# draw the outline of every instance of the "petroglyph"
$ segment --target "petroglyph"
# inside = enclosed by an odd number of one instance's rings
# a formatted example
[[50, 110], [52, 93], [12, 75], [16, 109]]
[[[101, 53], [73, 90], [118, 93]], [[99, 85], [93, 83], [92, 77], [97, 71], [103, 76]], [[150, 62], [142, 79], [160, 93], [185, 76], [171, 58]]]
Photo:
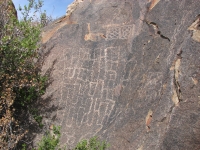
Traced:
[[99, 41], [106, 38], [106, 36], [102, 33], [88, 33], [90, 34], [86, 34], [84, 38], [86, 42], [87, 41], [89, 40], [92, 41]]
[[[46, 112], [44, 120], [47, 123], [52, 122], [56, 125], [60, 125], [62, 134], [61, 141], [67, 148], [72, 149], [79, 140], [84, 139], [88, 139], [96, 135], [107, 141], [111, 144], [111, 149], [136, 149], [140, 150], [153, 149], [198, 149], [200, 144], [196, 142], [199, 136], [199, 103], [200, 105], [199, 84], [199, 51], [198, 47], [200, 39], [200, 23], [199, 16], [195, 19], [194, 17], [199, 14], [199, 9], [200, 4], [194, 0], [188, 1], [184, 0], [180, 1], [161, 0], [133, 1], [129, 0], [123, 1], [115, 0], [111, 1], [90, 0], [71, 6], [66, 17], [61, 18], [57, 24], [53, 24], [44, 30], [45, 33], [55, 33], [54, 36], [45, 37], [48, 46], [43, 50], [50, 53], [45, 57], [44, 72], [51, 67], [53, 60], [57, 60], [51, 74], [53, 81], [44, 96], [44, 100], [49, 100], [50, 106], [58, 106], [57, 115]], [[175, 62], [180, 50], [184, 50], [181, 59], [181, 67], [175, 66]], [[148, 28], [154, 36], [159, 38], [150, 37], [148, 33]], [[159, 37], [170, 40], [170, 42], [161, 39]], [[179, 95], [183, 102], [179, 102]], [[145, 23], [145, 19], [151, 20]], [[174, 103], [181, 107], [175, 107]], [[176, 65], [180, 64], [177, 60]]]
[[100, 41], [101, 39], [105, 39], [106, 37], [103, 33], [93, 32], [91, 31], [90, 27], [90, 23], [88, 23], [88, 34], [85, 35], [84, 40], [86, 41], [90, 40], [91, 41]]
[[[63, 80], [60, 104], [59, 104], [63, 109], [57, 111], [58, 115], [63, 114], [60, 120], [59, 124], [64, 127], [62, 132], [67, 135], [67, 132], [76, 129], [76, 132], [70, 135], [72, 137], [67, 137], [67, 144], [72, 145], [76, 138], [81, 138], [75, 134], [79, 134], [78, 130], [87, 129], [84, 136], [88, 135], [88, 129], [93, 134], [97, 133], [104, 126], [102, 125], [107, 123], [109, 118], [114, 110], [115, 102], [116, 99], [120, 94], [122, 90], [122, 83], [124, 79], [124, 72], [120, 71], [126, 67], [126, 50], [123, 50], [118, 47], [110, 47], [103, 49], [99, 48], [95, 49], [80, 48], [79, 50], [72, 48], [63, 49], [64, 67], [63, 76]], [[126, 38], [126, 32], [128, 35], [128, 30], [124, 31], [121, 38]], [[116, 85], [120, 85], [120, 89], [116, 90]], [[125, 79], [127, 80], [129, 76]]]
[[125, 25], [127, 26], [122, 26], [121, 28], [121, 32], [120, 39], [128, 39], [128, 38], [132, 33], [132, 31], [133, 25]]
[[[142, 82], [144, 83], [141, 87], [139, 91], [138, 90], [139, 97], [144, 99], [148, 100], [152, 99], [150, 100], [156, 99], [159, 94], [160, 94], [160, 90], [155, 91], [154, 89], [161, 89], [162, 83], [162, 78], [163, 76], [161, 72], [149, 72], [148, 75], [144, 75], [143, 78]], [[151, 94], [149, 93], [147, 92], [151, 92]]]
[[127, 39], [132, 35], [132, 31], [134, 31], [133, 29], [134, 25], [123, 25], [125, 26], [110, 27], [108, 27], [106, 35], [106, 40], [121, 39]]

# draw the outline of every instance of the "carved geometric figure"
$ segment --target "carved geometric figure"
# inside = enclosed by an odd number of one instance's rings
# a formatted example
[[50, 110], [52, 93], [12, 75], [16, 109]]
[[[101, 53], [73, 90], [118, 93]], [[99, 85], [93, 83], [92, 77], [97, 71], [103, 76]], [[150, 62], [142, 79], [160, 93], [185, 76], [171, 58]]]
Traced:
[[[149, 101], [152, 100], [153, 100], [160, 94], [162, 83], [162, 79], [163, 75], [159, 72], [149, 72], [147, 76], [146, 77], [144, 86], [140, 87], [143, 88], [140, 90], [145, 91], [145, 92], [141, 95], [146, 97], [144, 98]], [[160, 89], [155, 91], [156, 90], [153, 89]]]
[[97, 111], [99, 110], [100, 102], [101, 104], [101, 99], [96, 99], [95, 101], [95, 105], [94, 110]]
[[85, 99], [81, 96], [77, 96], [77, 103], [78, 101], [80, 105], [80, 102], [83, 106], [84, 104], [85, 106], [86, 100], [83, 100]]
[[[68, 78], [65, 76], [64, 76], [63, 81], [64, 84], [67, 85], [65, 84], [70, 84], [70, 85], [74, 84], [74, 80], [71, 79], [73, 78]], [[65, 73], [63, 74], [65, 75]]]
[[109, 47], [107, 48], [106, 49], [106, 54], [107, 52], [106, 56], [107, 60], [112, 60], [112, 50], [116, 50], [112, 47], [111, 48]]
[[92, 125], [96, 124], [96, 123], [98, 116], [98, 112], [97, 111], [93, 111], [89, 113], [87, 117], [87, 124], [88, 126], [92, 126]]
[[73, 66], [77, 66], [79, 62], [79, 57], [75, 56], [76, 57], [72, 57], [71, 62], [71, 64], [69, 65]]
[[110, 28], [107, 30], [106, 37], [108, 40], [117, 39], [119, 39], [120, 33], [120, 27], [113, 27], [115, 28]]
[[75, 130], [69, 127], [67, 127], [63, 126], [66, 128], [62, 128], [64, 129], [60, 132], [64, 135], [64, 137], [67, 139], [69, 135], [72, 136], [75, 134]]
[[119, 48], [115, 47], [108, 47], [107, 50], [107, 60], [116, 61], [116, 63], [119, 59], [119, 50], [120, 52]]
[[92, 68], [94, 61], [86, 60], [84, 62], [83, 60], [82, 67], [82, 68], [87, 69], [92, 69]]
[[[93, 112], [95, 105], [95, 100], [93, 99], [91, 99], [90, 107], [88, 113], [87, 122], [91, 122], [90, 119], [91, 121], [91, 115]], [[89, 123], [89, 124], [90, 124], [91, 123]]]
[[99, 63], [101, 69], [105, 69], [106, 67], [106, 60], [108, 60], [104, 57], [102, 57]]
[[106, 70], [111, 70], [112, 68], [112, 62], [108, 60], [106, 62]]
[[107, 72], [106, 76], [108, 80], [115, 80], [117, 75], [118, 74], [114, 71], [107, 71]]
[[107, 98], [107, 89], [103, 89], [102, 98], [105, 99]]
[[85, 81], [86, 81], [87, 75], [87, 70], [85, 69], [80, 69], [80, 73], [79, 74], [78, 79]]
[[67, 127], [71, 127], [73, 123], [74, 120], [75, 122], [75, 107], [70, 107], [69, 111], [68, 112], [68, 117], [66, 119], [66, 125]]
[[[96, 135], [111, 143], [111, 149], [150, 149], [199, 149], [200, 145], [199, 140], [200, 127], [199, 90], [199, 61], [199, 43], [191, 40], [190, 35], [196, 41], [200, 41], [200, 16], [193, 24], [193, 18], [199, 11], [200, 4], [197, 0], [161, 1], [157, 3], [160, 0], [125, 0], [127, 1], [119, 0], [103, 1], [97, 0], [85, 0], [77, 9], [69, 19], [75, 21], [74, 24], [66, 24], [69, 22], [63, 22], [62, 28], [53, 23], [42, 32], [55, 30], [54, 35], [46, 44], [49, 48], [44, 50], [51, 52], [45, 59], [44, 68], [44, 72], [51, 67], [53, 60], [57, 59], [52, 75], [54, 81], [47, 89], [44, 98], [52, 96], [52, 104], [60, 103], [55, 123], [61, 123], [63, 131], [68, 130], [68, 135], [64, 137], [63, 143], [68, 142], [70, 150], [83, 137], [87, 139]], [[147, 26], [143, 21], [146, 17], [150, 21], [155, 21], [162, 27], [162, 32], [171, 37], [171, 41], [168, 42], [159, 38], [155, 39], [148, 35]], [[174, 86], [175, 70], [169, 70], [179, 56], [182, 63], [179, 69], [180, 73], [177, 80], [180, 84], [180, 91], [183, 99], [178, 108], [171, 100], [171, 97], [177, 104], [179, 100], [177, 93], [178, 88], [174, 91]], [[105, 39], [91, 38], [97, 41], [84, 41], [84, 35], [89, 33], [106, 33]], [[154, 58], [159, 55], [160, 56], [159, 67], [154, 67]], [[145, 121], [145, 117], [150, 109], [154, 112], [152, 121], [150, 116]], [[145, 126], [152, 126], [152, 131], [146, 134]], [[92, 32], [87, 31], [87, 22], [90, 22]], [[186, 28], [191, 25], [187, 30], [192, 30], [193, 34], [186, 31]], [[152, 12], [148, 13], [147, 4]], [[192, 77], [197, 81], [190, 82]], [[180, 56], [179, 50], [183, 52]], [[156, 23], [151, 22], [151, 26]], [[62, 51], [59, 47], [64, 47]], [[194, 72], [197, 76], [193, 77]], [[54, 47], [50, 49], [49, 45]]]
[[95, 91], [96, 85], [98, 83], [91, 82], [90, 85], [89, 95], [93, 95]]
[[83, 123], [82, 122], [84, 115], [84, 110], [86, 110], [82, 107], [81, 106], [78, 110], [78, 112], [76, 120], [76, 125], [79, 126]]
[[105, 72], [106, 74], [105, 69], [100, 69], [99, 74], [98, 78], [99, 76], [99, 80], [104, 80], [105, 78]]
[[112, 62], [111, 70], [113, 70], [117, 71], [118, 67], [118, 62], [114, 63], [116, 62]]
[[91, 52], [91, 57], [90, 58], [94, 60], [96, 60], [100, 58], [101, 49], [97, 48], [98, 49], [92, 49]]
[[100, 80], [99, 80], [96, 86], [96, 87], [93, 98], [100, 98], [103, 90], [104, 82]]
[[112, 89], [108, 89], [107, 98], [107, 99], [112, 100], [113, 100], [113, 90]]
[[114, 73], [112, 74], [110, 74], [110, 80], [115, 80], [116, 78], [116, 74]]
[[123, 25], [125, 26], [116, 27], [108, 28], [106, 36], [106, 40], [119, 39], [128, 39], [129, 37], [132, 33], [133, 25]]
[[75, 73], [75, 69], [71, 68], [67, 69], [69, 72], [68, 71], [68, 76], [69, 78], [73, 78], [73, 77]]
[[80, 86], [79, 93], [77, 94], [83, 95], [88, 93], [89, 87], [88, 83], [84, 83], [80, 84]]
[[91, 76], [90, 81], [93, 82], [97, 82], [99, 74], [99, 69], [100, 65], [99, 67], [99, 62], [97, 62], [95, 61], [92, 68], [90, 69], [92, 69], [91, 74]]
[[75, 137], [68, 135], [67, 142], [70, 146], [71, 145], [74, 144], [75, 140]]
[[108, 87], [109, 89], [113, 89], [115, 85], [115, 81], [111, 80], [108, 80]]
[[106, 57], [105, 56], [105, 54], [104, 49], [100, 49], [100, 58]]
[[102, 122], [104, 118], [106, 112], [107, 104], [108, 103], [101, 102], [99, 108], [99, 114], [97, 123], [98, 125], [102, 125]]
[[119, 57], [119, 53], [118, 49], [114, 48], [115, 49], [112, 49], [111, 53], [112, 53], [111, 57], [112, 56], [111, 60], [114, 61], [116, 61], [117, 62], [119, 58], [117, 57]]
[[124, 77], [125, 80], [130, 79], [131, 75], [130, 77], [131, 73], [134, 73], [135, 75], [134, 71], [137, 64], [137, 61], [135, 57], [131, 57], [133, 58], [130, 58], [129, 62], [127, 64], [126, 62], [125, 71], [126, 69]]
[[83, 60], [89, 60], [90, 58], [90, 51], [92, 50], [85, 48], [80, 48], [79, 52], [80, 50], [80, 58]]
[[122, 26], [121, 29], [120, 39], [128, 39], [132, 32], [132, 30], [133, 26], [131, 25], [125, 25], [127, 26]]
[[160, 86], [162, 81], [161, 80], [163, 76], [161, 72], [149, 72], [147, 77], [147, 81], [145, 87], [154, 88], [152, 86], [158, 85], [159, 84]]
[[58, 110], [56, 114], [56, 121], [58, 125], [62, 125], [63, 121], [63, 117], [67, 114], [65, 114], [66, 112], [63, 108], [62, 110]]
[[[65, 89], [67, 94], [67, 98], [70, 100], [73, 100], [74, 96], [76, 96], [75, 91], [75, 86], [73, 85], [66, 85]], [[64, 88], [63, 91], [64, 93]]]
[[87, 123], [87, 116], [86, 112], [83, 116], [82, 123], [85, 124]]
[[[65, 107], [68, 104], [68, 116], [65, 118], [63, 115], [64, 119], [63, 124], [70, 128], [75, 125], [79, 128], [84, 124], [88, 126], [101, 125], [107, 122], [110, 115], [114, 107], [115, 103], [113, 100], [113, 90], [116, 83], [115, 83], [118, 76], [116, 71], [118, 70], [118, 63], [122, 64], [122, 68], [124, 68], [125, 63], [120, 63], [122, 62], [120, 49], [116, 47], [109, 47], [105, 49], [97, 49], [91, 50], [87, 49], [79, 49], [78, 53], [72, 52], [72, 58], [68, 57], [68, 62], [70, 59], [70, 63], [65, 64], [64, 77], [64, 82], [66, 85], [63, 89], [62, 94], [62, 98], [63, 98], [62, 102], [65, 102]], [[91, 98], [87, 98], [88, 95]], [[82, 50], [87, 50], [83, 52]]]
[[92, 122], [93, 125], [97, 125], [97, 121], [98, 117], [99, 116], [97, 111], [95, 111], [93, 115]]
[[115, 103], [114, 101], [106, 100], [108, 103], [106, 111], [106, 113], [109, 117], [114, 107]]

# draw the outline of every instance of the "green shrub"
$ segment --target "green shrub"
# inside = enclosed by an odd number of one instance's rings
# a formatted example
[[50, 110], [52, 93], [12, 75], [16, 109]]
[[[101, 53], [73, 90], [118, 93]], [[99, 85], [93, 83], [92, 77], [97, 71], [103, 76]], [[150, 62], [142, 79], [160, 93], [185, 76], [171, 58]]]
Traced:
[[[35, 19], [31, 16], [28, 16], [30, 12], [34, 7], [35, 11], [39, 11], [42, 6], [42, 0], [37, 3], [33, 0], [29, 0], [29, 5], [20, 10], [22, 10], [24, 17], [22, 20], [18, 21], [16, 17], [12, 14], [8, 14], [1, 8], [9, 6], [10, 2], [4, 4], [4, 6], [2, 2], [0, 5], [0, 57], [0, 146], [0, 150], [3, 146], [5, 150], [6, 149], [10, 149], [15, 147], [20, 139], [22, 139], [27, 132], [21, 125], [20, 122], [23, 121], [22, 112], [25, 114], [31, 114], [31, 110], [32, 104], [34, 104], [42, 94], [44, 94], [47, 77], [40, 75], [40, 69], [41, 65], [39, 59], [38, 51], [40, 47], [41, 35], [41, 24], [33, 25], [32, 21]], [[33, 114], [33, 118], [40, 124], [42, 119], [38, 114]]]
[[97, 137], [92, 137], [94, 138], [89, 139], [89, 141], [85, 140], [80, 141], [77, 145], [73, 150], [104, 150], [110, 146], [104, 141], [99, 141]]
[[[47, 132], [47, 134], [43, 136], [41, 140], [38, 145], [38, 149], [36, 150], [63, 150], [67, 148], [60, 148], [59, 145], [61, 135], [60, 131], [60, 127], [53, 126], [53, 132]], [[110, 146], [104, 141], [100, 141], [96, 136], [88, 140], [83, 140], [79, 142], [73, 150], [104, 150]]]
[[59, 144], [60, 136], [61, 136], [60, 131], [60, 127], [57, 127], [53, 126], [53, 131], [51, 132], [49, 132], [44, 136], [43, 137], [39, 143], [38, 150], [54, 150], [59, 149], [61, 150], [61, 148], [58, 148]]
[[[20, 10], [22, 11], [23, 16], [22, 20], [18, 21], [16, 17], [11, 14], [7, 18], [6, 12], [2, 11], [4, 6], [0, 3], [0, 73], [0, 149], [14, 149], [18, 143], [24, 136], [28, 131], [24, 128], [23, 123], [25, 119], [22, 114], [30, 115], [34, 118], [38, 125], [42, 127], [42, 115], [41, 117], [38, 108], [34, 109], [33, 105], [37, 102], [40, 96], [45, 93], [46, 84], [48, 77], [40, 75], [40, 70], [41, 64], [39, 56], [38, 51], [40, 47], [41, 36], [41, 27], [45, 26], [47, 17], [45, 13], [40, 12], [42, 5], [42, 1], [39, 0], [37, 4], [34, 0], [29, 0], [29, 6], [24, 6], [23, 10], [20, 6]], [[60, 131], [60, 127], [53, 127], [53, 133], [49, 132], [44, 136], [38, 146], [38, 150], [53, 150], [57, 149], [62, 150], [59, 147]], [[98, 141], [96, 136], [88, 141], [84, 140], [79, 143], [74, 150], [104, 150], [107, 146], [107, 143]], [[35, 21], [34, 17], [28, 15], [32, 9], [41, 13], [40, 22], [32, 23]], [[28, 146], [24, 143], [21, 148], [21, 149], [25, 150]], [[31, 124], [29, 120], [25, 123]], [[9, 6], [9, 3], [5, 4]]]

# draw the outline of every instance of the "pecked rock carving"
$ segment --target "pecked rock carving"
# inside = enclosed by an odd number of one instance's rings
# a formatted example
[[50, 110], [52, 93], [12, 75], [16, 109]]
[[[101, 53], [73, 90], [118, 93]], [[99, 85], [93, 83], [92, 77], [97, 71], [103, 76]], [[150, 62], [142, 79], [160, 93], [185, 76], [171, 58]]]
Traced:
[[200, 4], [194, 0], [170, 1], [148, 0], [144, 1], [132, 0], [121, 1], [121, 0], [85, 0], [78, 3], [69, 16], [61, 18], [47, 27], [43, 31], [43, 43], [47, 45], [44, 51], [48, 51], [52, 47], [43, 67], [43, 71], [47, 70], [52, 63], [56, 60], [52, 74], [53, 81], [43, 98], [51, 96], [53, 100], [52, 105], [60, 106], [57, 111], [47, 118], [50, 124], [56, 124], [62, 127], [62, 133], [61, 141], [63, 145], [67, 144], [69, 148], [73, 147], [78, 141], [84, 138], [89, 138], [96, 135], [108, 141], [111, 145], [110, 149], [116, 150], [117, 149], [143, 150], [196, 149], [200, 149], [200, 106], [199, 98], [200, 62], [198, 17]]

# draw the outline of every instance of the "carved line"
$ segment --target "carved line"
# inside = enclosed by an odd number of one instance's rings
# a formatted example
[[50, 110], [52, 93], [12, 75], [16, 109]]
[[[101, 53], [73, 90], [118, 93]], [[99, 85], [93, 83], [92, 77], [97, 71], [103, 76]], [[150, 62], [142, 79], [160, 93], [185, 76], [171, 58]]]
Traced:
[[[58, 113], [62, 113], [62, 118], [64, 121], [60, 122], [65, 124], [68, 131], [75, 126], [79, 129], [83, 126], [91, 127], [92, 125], [96, 127], [100, 130], [105, 122], [107, 122], [109, 117], [115, 106], [114, 95], [113, 91], [114, 87], [110, 89], [105, 84], [105, 82], [113, 82], [113, 87], [117, 79], [122, 76], [117, 72], [119, 63], [123, 69], [126, 64], [126, 56], [124, 51], [121, 51], [119, 47], [109, 47], [105, 49], [98, 48], [93, 51], [89, 49], [82, 48], [77, 51], [72, 48], [67, 49], [63, 53], [65, 59], [64, 68], [64, 72], [63, 79], [64, 85], [61, 92], [61, 100], [60, 105], [65, 105], [66, 109], [58, 112]], [[121, 31], [118, 38], [127, 38], [131, 32], [133, 26], [124, 26], [117, 28]], [[87, 69], [83, 67], [83, 63], [88, 61], [92, 61], [92, 67]], [[84, 98], [81, 96], [86, 95], [89, 97], [87, 102], [83, 103]], [[101, 81], [100, 72], [104, 70], [103, 77], [104, 77]], [[87, 74], [91, 74], [91, 79]], [[75, 139], [75, 135], [70, 138]], [[106, 95], [103, 98], [103, 93]], [[66, 98], [62, 96], [67, 95]], [[118, 32], [116, 29], [116, 35]], [[91, 54], [92, 51], [95, 54]], [[68, 94], [62, 93], [67, 92]], [[81, 100], [81, 105], [79, 104]]]
[[123, 25], [125, 26], [117, 27], [112, 27], [107, 29], [106, 36], [106, 40], [119, 39], [128, 39], [128, 37], [132, 34], [133, 26], [134, 25]]

